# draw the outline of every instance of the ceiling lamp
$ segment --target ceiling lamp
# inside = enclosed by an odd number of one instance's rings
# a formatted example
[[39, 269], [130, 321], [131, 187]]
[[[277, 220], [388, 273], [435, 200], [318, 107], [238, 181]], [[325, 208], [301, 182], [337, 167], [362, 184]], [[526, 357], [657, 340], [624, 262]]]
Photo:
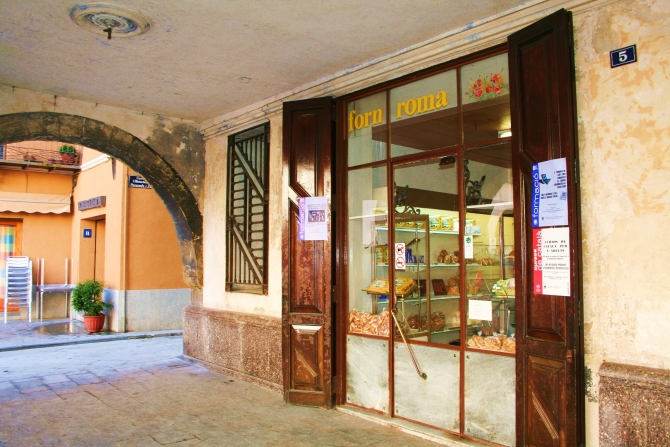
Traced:
[[149, 31], [152, 25], [150, 20], [138, 12], [118, 5], [106, 3], [91, 3], [75, 6], [70, 12], [70, 16], [73, 21], [83, 28], [96, 34], [106, 35], [109, 40], [113, 37], [130, 37], [139, 35]]

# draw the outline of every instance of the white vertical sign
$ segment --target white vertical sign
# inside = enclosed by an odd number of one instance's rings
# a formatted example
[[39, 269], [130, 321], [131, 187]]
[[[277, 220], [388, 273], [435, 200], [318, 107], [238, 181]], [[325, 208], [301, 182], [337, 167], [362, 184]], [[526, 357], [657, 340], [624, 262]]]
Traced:
[[470, 259], [474, 258], [474, 247], [473, 236], [467, 234], [464, 238], [464, 258], [466, 259]]
[[535, 164], [532, 167], [532, 175], [531, 214], [533, 228], [539, 228], [553, 226], [568, 226], [568, 197], [566, 158], [559, 158]]
[[571, 292], [570, 285], [571, 272], [570, 263], [570, 236], [568, 227], [560, 228], [543, 228], [541, 231], [541, 251], [542, 261], [541, 265], [542, 273], [542, 294], [546, 295], [569, 296]]
[[301, 213], [301, 224], [304, 225], [304, 240], [328, 240], [329, 233], [328, 228], [328, 197], [316, 196], [318, 197], [304, 197], [304, 209], [300, 209]]
[[406, 270], [406, 260], [405, 256], [406, 250], [405, 243], [396, 243], [395, 246], [394, 256], [395, 262], [395, 270]]

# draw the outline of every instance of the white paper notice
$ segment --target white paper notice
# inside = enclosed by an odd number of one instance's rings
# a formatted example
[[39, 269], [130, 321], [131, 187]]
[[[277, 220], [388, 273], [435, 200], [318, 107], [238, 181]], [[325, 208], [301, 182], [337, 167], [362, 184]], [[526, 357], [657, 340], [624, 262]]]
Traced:
[[538, 163], [533, 165], [532, 170], [532, 195], [531, 206], [532, 228], [538, 228], [552, 226], [568, 226], [568, 196], [567, 179], [566, 158], [561, 158]]
[[304, 228], [305, 232], [304, 236], [304, 240], [328, 240], [329, 235], [328, 226], [328, 201], [327, 197], [305, 197], [305, 217]]
[[468, 300], [468, 318], [470, 319], [490, 321], [492, 320], [492, 301], [474, 300]]
[[571, 275], [570, 260], [570, 254], [569, 227], [561, 228], [544, 228], [541, 230], [542, 282], [542, 294], [547, 295], [570, 296], [570, 279]]
[[465, 236], [464, 239], [464, 256], [466, 259], [470, 259], [474, 258], [474, 246], [473, 237], [471, 236]]

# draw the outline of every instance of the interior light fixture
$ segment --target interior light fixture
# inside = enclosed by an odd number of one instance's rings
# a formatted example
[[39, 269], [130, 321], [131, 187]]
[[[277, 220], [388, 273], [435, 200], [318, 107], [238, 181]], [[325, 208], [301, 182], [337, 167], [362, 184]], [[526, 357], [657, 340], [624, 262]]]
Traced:
[[498, 131], [498, 138], [505, 138], [510, 137], [512, 136], [512, 132], [511, 129], [504, 129], [506, 130], [502, 130]]
[[109, 40], [113, 37], [130, 37], [139, 35], [148, 32], [152, 25], [151, 21], [140, 13], [125, 7], [118, 5], [100, 2], [96, 3], [84, 4], [75, 6], [70, 12], [70, 16], [73, 21], [83, 28], [97, 34], [104, 34]]

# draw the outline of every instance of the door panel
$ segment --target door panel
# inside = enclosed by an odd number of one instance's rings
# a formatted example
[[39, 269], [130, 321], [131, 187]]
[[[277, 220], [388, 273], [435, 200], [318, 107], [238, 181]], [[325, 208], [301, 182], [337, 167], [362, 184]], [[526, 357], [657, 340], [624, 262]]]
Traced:
[[[319, 285], [322, 277], [317, 261], [323, 248], [323, 241], [303, 241], [290, 245], [290, 259], [297, 261], [291, 269], [289, 313], [299, 313], [324, 314], [324, 294]], [[298, 241], [298, 234], [299, 214], [297, 206], [291, 202], [290, 225], [291, 240]]]
[[561, 404], [564, 399], [562, 393], [565, 387], [565, 362], [549, 360], [541, 357], [527, 356], [527, 368], [529, 388], [527, 395], [528, 420], [527, 425], [535, 428], [529, 434], [529, 445], [538, 446], [560, 446], [561, 438], [559, 434], [566, 422], [565, 415]]
[[291, 353], [292, 356], [291, 363], [294, 369], [292, 376], [291, 389], [300, 390], [319, 391], [323, 391], [323, 326], [317, 325], [291, 325], [291, 342], [293, 349]]
[[[299, 214], [298, 209], [299, 197], [326, 196], [331, 203], [332, 123], [332, 98], [319, 98], [309, 100], [284, 103], [283, 118], [283, 184], [288, 186], [284, 207], [282, 312], [284, 396], [286, 401], [293, 404], [330, 407], [332, 403], [331, 292], [332, 287], [331, 258], [332, 237], [325, 241], [298, 241]], [[332, 209], [327, 218], [332, 232]]]
[[[569, 12], [561, 10], [512, 35], [508, 38], [513, 139], [515, 214], [520, 218], [514, 231], [518, 249], [523, 255], [517, 262], [516, 286], [517, 298], [517, 422], [517, 444], [523, 446], [576, 446], [584, 444], [583, 336], [581, 329], [581, 234], [578, 174], [578, 154], [576, 130], [574, 62], [572, 46], [572, 18]], [[532, 236], [530, 215], [531, 177], [532, 163], [566, 157], [567, 171], [571, 260], [571, 296], [552, 296], [533, 293]]]

